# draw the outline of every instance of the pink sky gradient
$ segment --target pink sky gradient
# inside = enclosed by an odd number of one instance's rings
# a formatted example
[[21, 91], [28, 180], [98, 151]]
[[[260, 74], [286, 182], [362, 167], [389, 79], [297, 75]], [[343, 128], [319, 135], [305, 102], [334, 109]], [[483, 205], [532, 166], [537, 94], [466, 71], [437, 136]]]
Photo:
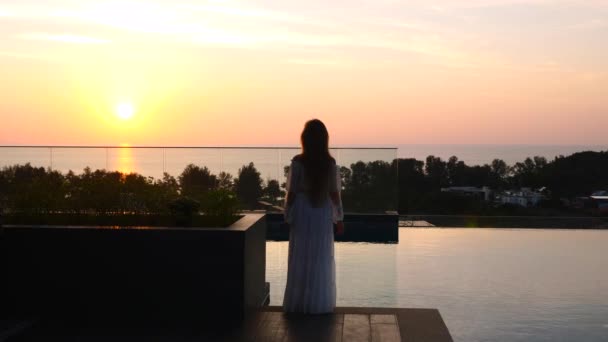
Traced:
[[[253, 2], [217, 1], [77, 1], [61, 0], [50, 2], [0, 0], [0, 119], [0, 144], [154, 145], [296, 145], [304, 120], [316, 117], [326, 122], [335, 145], [465, 144], [608, 144], [608, 1], [545, 0], [383, 1], [275, 1]], [[126, 101], [136, 108], [131, 120], [118, 119], [115, 108]]]

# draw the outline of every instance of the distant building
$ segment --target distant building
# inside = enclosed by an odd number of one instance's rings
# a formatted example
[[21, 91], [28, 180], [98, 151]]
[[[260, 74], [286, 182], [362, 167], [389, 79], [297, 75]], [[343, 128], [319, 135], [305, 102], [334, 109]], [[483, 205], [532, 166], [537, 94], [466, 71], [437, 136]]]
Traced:
[[575, 197], [570, 203], [570, 207], [577, 209], [584, 209], [590, 205], [586, 204], [591, 202], [589, 197], [581, 196], [577, 196], [579, 197]]
[[598, 213], [602, 215], [604, 215], [608, 214], [608, 191], [598, 191], [593, 193], [590, 197], [591, 202], [593, 203], [593, 207], [597, 208]]
[[520, 190], [510, 190], [497, 193], [490, 188], [485, 186], [480, 188], [471, 186], [458, 186], [454, 187], [441, 188], [441, 191], [451, 193], [458, 194], [464, 196], [475, 197], [488, 202], [493, 202], [497, 204], [511, 204], [526, 207], [536, 206], [542, 200], [546, 198], [547, 189], [544, 187], [537, 190], [533, 190], [530, 188], [523, 188]]
[[468, 186], [459, 186], [457, 187], [453, 187], [441, 188], [441, 192], [446, 192], [458, 194], [465, 196], [472, 196], [477, 197], [485, 201], [489, 201], [492, 199], [493, 191], [488, 187], [481, 187], [483, 188]]
[[534, 191], [530, 188], [523, 188], [518, 191], [505, 191], [497, 195], [495, 201], [501, 204], [511, 204], [520, 206], [525, 207], [535, 206], [546, 197], [543, 193], [546, 189], [542, 188], [537, 191]]
[[589, 196], [581, 196], [577, 197], [572, 201], [571, 206], [576, 209], [583, 210], [587, 211], [591, 213], [603, 215], [608, 215], [608, 191], [595, 191]]

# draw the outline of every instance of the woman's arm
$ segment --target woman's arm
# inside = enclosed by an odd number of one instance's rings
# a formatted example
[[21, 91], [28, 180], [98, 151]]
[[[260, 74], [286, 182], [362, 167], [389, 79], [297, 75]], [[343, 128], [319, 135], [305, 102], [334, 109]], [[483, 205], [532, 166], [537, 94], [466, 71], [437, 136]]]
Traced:
[[342, 221], [343, 219], [343, 210], [340, 192], [332, 192], [334, 191], [330, 192], [330, 197], [332, 201], [332, 203], [334, 207], [334, 221]]
[[337, 234], [340, 235], [344, 232], [343, 218], [344, 216], [342, 203], [341, 196], [341, 176], [339, 170], [336, 164], [334, 171], [333, 169], [334, 174], [330, 182], [330, 198], [332, 202], [333, 208], [333, 220], [337, 226]]
[[294, 161], [290, 165], [287, 177], [286, 184], [286, 190], [287, 192], [285, 200], [284, 209], [284, 218], [287, 223], [291, 223], [291, 218], [289, 214], [290, 213], [289, 209], [293, 204], [295, 200], [296, 196], [295, 190], [297, 186], [297, 181], [299, 172], [298, 171]]
[[343, 210], [340, 192], [330, 192], [330, 196], [334, 209], [334, 220], [336, 224], [336, 234], [341, 236], [344, 232], [343, 215]]
[[296, 193], [292, 191], [288, 191], [286, 197], [285, 204], [285, 208], [289, 207], [294, 203], [296, 195]]

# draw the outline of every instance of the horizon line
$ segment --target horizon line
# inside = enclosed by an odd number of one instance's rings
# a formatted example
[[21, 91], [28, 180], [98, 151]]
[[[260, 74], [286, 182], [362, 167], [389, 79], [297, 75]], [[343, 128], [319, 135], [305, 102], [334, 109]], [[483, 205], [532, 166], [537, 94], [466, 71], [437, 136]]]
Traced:
[[[171, 149], [301, 149], [301, 147], [289, 146], [142, 146], [140, 145], [136, 146], [126, 145], [128, 146], [112, 145], [0, 145], [0, 148], [84, 148], [133, 148], [142, 149], [146, 148], [153, 149], [160, 149], [164, 148]], [[397, 150], [399, 147], [329, 147], [329, 149], [351, 149], [388, 150]]]

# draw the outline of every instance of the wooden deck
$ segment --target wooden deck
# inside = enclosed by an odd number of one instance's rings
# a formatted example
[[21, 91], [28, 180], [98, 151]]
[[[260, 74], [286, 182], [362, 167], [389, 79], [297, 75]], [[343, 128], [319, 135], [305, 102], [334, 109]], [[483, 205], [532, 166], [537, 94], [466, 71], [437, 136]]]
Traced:
[[[325, 341], [340, 342], [394, 342], [398, 341], [417, 342], [451, 342], [452, 338], [438, 311], [434, 309], [353, 308], [336, 308], [335, 313], [324, 315], [306, 315], [284, 314], [279, 307], [270, 306], [251, 314], [244, 322], [235, 327], [217, 326], [211, 328], [195, 327], [171, 327], [149, 326], [113, 328], [103, 325], [86, 328], [78, 327], [73, 324], [34, 324], [32, 329], [12, 336], [17, 341], [42, 341], [49, 340], [76, 341], [186, 341], [190, 342], [199, 341], [296, 342], [321, 342]], [[9, 336], [0, 334], [0, 341], [12, 340]]]
[[249, 325], [244, 332], [245, 336], [239, 336], [248, 341], [301, 341], [388, 342], [401, 341], [416, 342], [421, 341], [436, 342], [453, 341], [438, 311], [434, 309], [404, 309], [382, 308], [350, 308], [342, 307], [336, 308], [335, 313], [330, 315], [298, 315], [281, 313], [281, 307], [267, 307], [254, 318], [250, 318]]

